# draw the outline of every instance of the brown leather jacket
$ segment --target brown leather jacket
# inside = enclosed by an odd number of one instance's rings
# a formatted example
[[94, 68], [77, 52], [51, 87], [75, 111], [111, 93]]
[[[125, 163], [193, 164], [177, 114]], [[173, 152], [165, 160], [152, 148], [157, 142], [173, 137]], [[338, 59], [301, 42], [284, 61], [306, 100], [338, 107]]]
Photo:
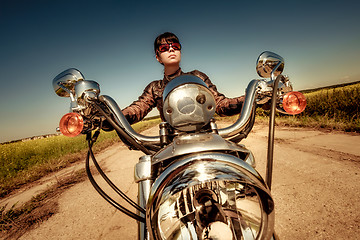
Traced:
[[243, 96], [235, 98], [227, 98], [222, 94], [217, 91], [216, 86], [212, 83], [207, 75], [197, 70], [192, 71], [187, 73], [183, 73], [180, 68], [177, 72], [172, 75], [168, 76], [164, 76], [164, 80], [158, 80], [154, 81], [147, 85], [142, 95], [135, 101], [129, 106], [122, 110], [123, 113], [131, 125], [140, 121], [156, 106], [160, 114], [161, 119], [164, 121], [163, 110], [163, 91], [168, 82], [174, 78], [181, 75], [186, 74], [191, 74], [196, 76], [202, 79], [206, 83], [210, 90], [214, 95], [217, 107], [216, 108], [216, 113], [221, 116], [229, 116], [237, 114], [241, 112], [242, 104], [244, 100]]

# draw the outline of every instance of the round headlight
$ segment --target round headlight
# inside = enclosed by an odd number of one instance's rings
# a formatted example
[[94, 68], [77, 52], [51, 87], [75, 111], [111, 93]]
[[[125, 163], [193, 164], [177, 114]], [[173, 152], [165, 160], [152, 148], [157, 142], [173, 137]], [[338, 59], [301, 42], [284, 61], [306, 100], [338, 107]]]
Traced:
[[147, 214], [147, 224], [151, 225], [151, 234], [154, 239], [266, 239], [272, 236], [274, 223], [274, 207], [272, 198], [263, 181], [256, 171], [244, 162], [230, 155], [214, 153], [186, 158], [174, 164], [164, 171], [154, 183], [150, 195]]

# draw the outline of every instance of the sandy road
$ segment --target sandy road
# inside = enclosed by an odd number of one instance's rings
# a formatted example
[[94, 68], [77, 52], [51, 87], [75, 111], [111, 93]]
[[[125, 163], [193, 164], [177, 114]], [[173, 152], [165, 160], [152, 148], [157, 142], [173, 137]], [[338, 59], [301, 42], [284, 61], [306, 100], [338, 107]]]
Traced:
[[[355, 136], [338, 133], [326, 133], [312, 130], [276, 128], [276, 137], [272, 191], [276, 206], [276, 231], [281, 239], [358, 239], [360, 235], [360, 135]], [[137, 239], [137, 226], [136, 222], [118, 211], [102, 199], [95, 191], [87, 179], [63, 192], [58, 200], [59, 206], [59, 212], [24, 235], [20, 239]], [[119, 144], [108, 149], [98, 157], [109, 176], [125, 192], [135, 200], [137, 187], [133, 180], [133, 167], [142, 153], [127, 150], [124, 146]], [[257, 161], [257, 170], [265, 177], [266, 142], [267, 128], [263, 126], [256, 126], [251, 134], [242, 143], [252, 150]]]

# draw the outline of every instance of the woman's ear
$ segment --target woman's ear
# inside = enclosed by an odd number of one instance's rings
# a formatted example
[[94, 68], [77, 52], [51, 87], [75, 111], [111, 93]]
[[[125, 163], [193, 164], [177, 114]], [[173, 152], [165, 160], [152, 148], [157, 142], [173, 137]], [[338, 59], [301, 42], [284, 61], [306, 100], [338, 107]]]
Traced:
[[163, 64], [163, 63], [158, 55], [159, 54], [156, 54], [156, 58], [159, 63]]

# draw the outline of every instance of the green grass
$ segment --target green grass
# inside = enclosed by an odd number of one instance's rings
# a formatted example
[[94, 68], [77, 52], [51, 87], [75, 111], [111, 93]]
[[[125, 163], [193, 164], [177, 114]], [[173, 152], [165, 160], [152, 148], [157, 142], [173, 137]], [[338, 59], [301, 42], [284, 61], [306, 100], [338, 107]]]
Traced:
[[[0, 197], [3, 197], [15, 189], [24, 184], [34, 181], [51, 172], [57, 171], [65, 167], [74, 162], [85, 159], [87, 148], [86, 136], [83, 135], [71, 138], [60, 135], [47, 138], [26, 141], [0, 145]], [[97, 152], [115, 143], [120, 141], [117, 135], [114, 131], [110, 132], [105, 132], [103, 130], [94, 146], [94, 151]], [[133, 126], [135, 130], [139, 132], [149, 127], [159, 123], [161, 119], [153, 119], [140, 122]]]
[[304, 94], [307, 100], [307, 105], [304, 112], [297, 116], [290, 116], [282, 117], [280, 121], [286, 121], [295, 123], [301, 126], [313, 127], [350, 132], [360, 132], [360, 116], [359, 112], [360, 94], [360, 83], [356, 83], [351, 85], [330, 87], [310, 92]]
[[359, 119], [360, 87], [360, 83], [356, 84], [343, 87], [335, 87], [337, 88], [319, 90], [314, 92], [307, 93], [303, 94], [307, 97], [307, 106], [305, 111], [303, 115], [310, 117], [316, 117], [320, 116], [325, 117], [339, 121], [351, 122]]

